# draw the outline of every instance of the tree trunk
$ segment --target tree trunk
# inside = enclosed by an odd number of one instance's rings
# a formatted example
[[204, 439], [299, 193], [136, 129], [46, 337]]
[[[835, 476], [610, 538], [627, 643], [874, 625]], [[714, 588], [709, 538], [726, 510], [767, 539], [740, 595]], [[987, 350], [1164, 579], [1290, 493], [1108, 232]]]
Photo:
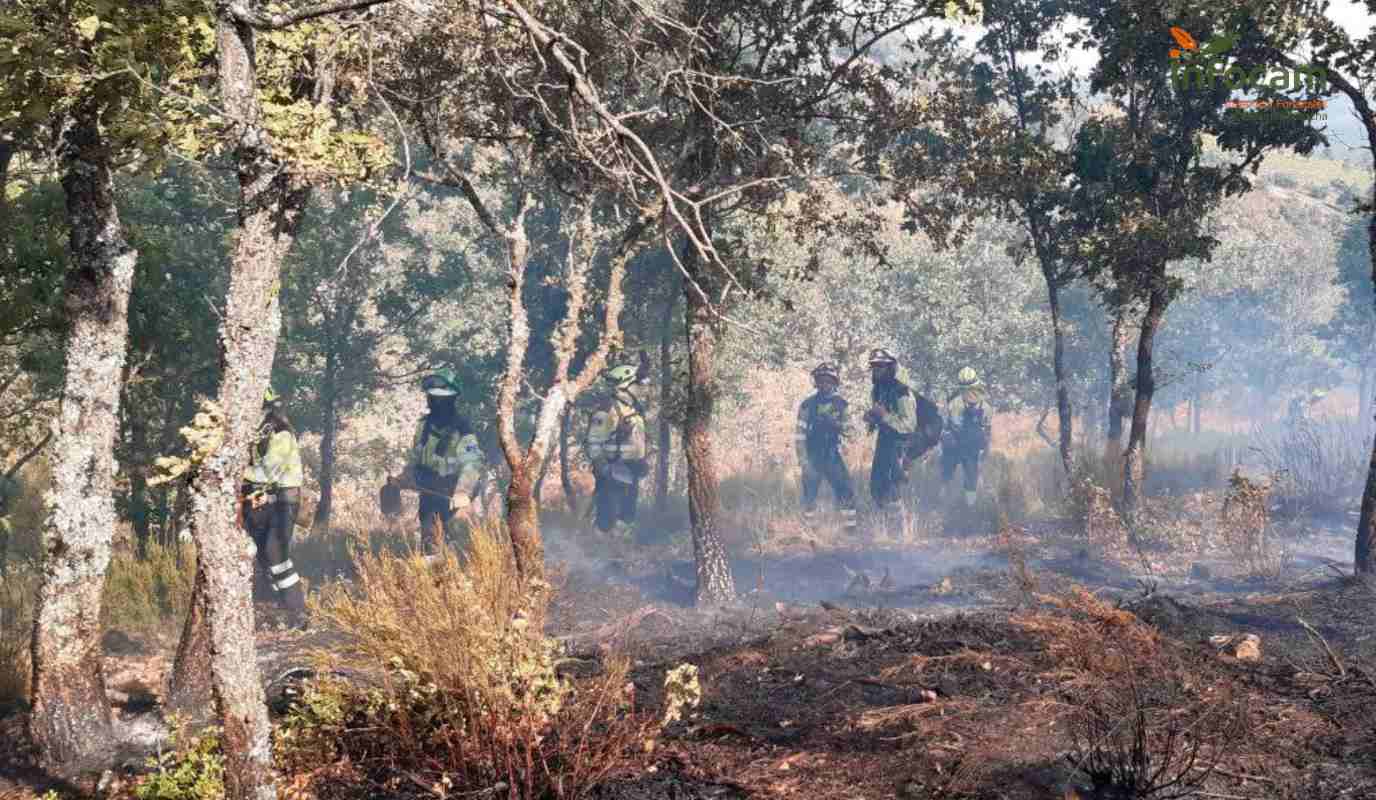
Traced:
[[54, 767], [80, 761], [111, 745], [111, 718], [103, 674], [100, 638], [101, 596], [115, 528], [113, 448], [117, 439], [122, 370], [126, 357], [129, 300], [137, 254], [125, 240], [114, 199], [113, 176], [94, 107], [78, 107], [71, 125], [64, 133], [62, 156], [71, 259], [63, 298], [69, 327], [63, 392], [58, 416], [52, 487], [43, 535], [45, 556], [32, 639], [32, 710], [28, 727], [42, 763]]
[[1065, 336], [1061, 317], [1059, 301], [1059, 285], [1056, 276], [1044, 273], [1046, 279], [1053, 334], [1053, 362], [1055, 378], [1059, 429], [1059, 452], [1066, 475], [1071, 477], [1074, 473], [1073, 432], [1073, 422], [1072, 409], [1065, 372], [1064, 343]]
[[514, 467], [507, 493], [507, 508], [506, 519], [518, 571], [521, 576], [527, 578], [537, 578], [543, 575], [543, 548], [538, 519], [538, 509], [534, 494], [534, 472], [539, 460], [529, 460]]
[[[1355, 572], [1359, 575], [1368, 575], [1376, 574], [1376, 439], [1373, 439], [1372, 455], [1369, 463], [1367, 480], [1363, 494], [1358, 525], [1355, 538], [1354, 557]], [[1368, 219], [1368, 234], [1369, 256], [1372, 267], [1373, 291], [1376, 291], [1376, 214]], [[1376, 124], [1369, 121], [1367, 126], [1372, 145], [1376, 145]]]
[[1153, 359], [1154, 338], [1163, 319], [1168, 300], [1165, 288], [1156, 288], [1151, 291], [1148, 308], [1144, 314], [1138, 343], [1135, 399], [1130, 433], [1124, 461], [1124, 482], [1123, 505], [1125, 513], [1133, 514], [1140, 504], [1143, 474], [1142, 463], [1147, 436], [1147, 426], [1154, 390]]
[[[205, 597], [206, 579], [198, 559], [190, 607], [184, 624], [167, 686], [166, 703], [168, 709], [198, 720], [204, 719], [211, 711], [213, 700], [210, 657], [210, 636], [206, 621]], [[188, 493], [182, 488], [181, 495]]]
[[1360, 368], [1359, 410], [1358, 415], [1358, 428], [1364, 431], [1371, 420], [1371, 373], [1370, 364], [1364, 360]]
[[337, 395], [332, 377], [327, 376], [325, 383], [324, 416], [320, 448], [321, 468], [319, 478], [319, 500], [316, 507], [312, 528], [327, 531], [332, 513], [333, 485], [336, 472], [337, 443], [338, 431]]
[[8, 185], [9, 169], [15, 150], [13, 143], [7, 139], [0, 137], [0, 264], [8, 261], [10, 241], [10, 230], [8, 192]]
[[673, 316], [676, 304], [677, 291], [671, 291], [667, 300], [660, 332], [660, 400], [658, 426], [658, 455], [656, 463], [656, 490], [654, 508], [657, 513], [665, 513], [668, 505], [670, 470], [670, 460], [672, 456], [672, 417], [670, 410], [672, 401], [673, 379], [671, 354], [672, 350]]
[[1115, 309], [1112, 325], [1109, 358], [1109, 394], [1107, 406], [1107, 445], [1111, 453], [1121, 453], [1123, 424], [1126, 413], [1125, 401], [1127, 396], [1128, 384], [1125, 368], [1126, 352], [1129, 339], [1128, 329], [1126, 324], [1127, 308], [1121, 307]]
[[578, 514], [578, 493], [571, 476], [570, 441], [570, 430], [574, 405], [571, 404], [565, 408], [560, 420], [560, 438], [559, 459], [561, 488], [563, 492], [567, 509], [570, 514]]
[[[685, 315], [688, 350], [688, 371], [687, 398], [683, 437], [683, 445], [688, 465], [688, 499], [697, 578], [695, 601], [698, 606], [714, 606], [734, 601], [736, 595], [732, 573], [718, 529], [721, 507], [710, 431], [716, 390], [714, 370], [714, 359], [717, 342], [716, 321], [712, 316], [708, 298], [703, 297], [693, 285], [694, 281], [684, 281]], [[704, 283], [698, 252], [690, 243], [683, 261], [697, 283]]]
[[269, 134], [262, 127], [254, 60], [254, 32], [250, 26], [236, 22], [227, 3], [217, 3], [217, 54], [221, 101], [236, 136], [235, 161], [239, 184], [239, 229], [232, 255], [228, 295], [219, 335], [223, 375], [217, 401], [224, 418], [224, 443], [201, 466], [192, 483], [192, 534], [198, 548], [198, 571], [203, 577], [205, 621], [210, 641], [209, 667], [215, 702], [221, 720], [226, 800], [276, 800], [267, 711], [257, 666], [251, 593], [253, 564], [248, 538], [237, 523], [238, 492], [254, 435], [259, 424], [281, 324], [278, 290], [281, 263], [295, 236], [308, 191], [275, 155]]

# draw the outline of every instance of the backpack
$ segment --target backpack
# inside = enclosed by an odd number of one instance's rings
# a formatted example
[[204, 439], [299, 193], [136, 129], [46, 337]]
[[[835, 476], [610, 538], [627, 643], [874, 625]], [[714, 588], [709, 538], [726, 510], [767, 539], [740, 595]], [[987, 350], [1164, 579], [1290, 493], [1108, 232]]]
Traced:
[[943, 420], [939, 409], [933, 401], [909, 389], [915, 400], [917, 421], [916, 429], [908, 439], [905, 455], [906, 462], [910, 464], [918, 460], [939, 443], [943, 426]]

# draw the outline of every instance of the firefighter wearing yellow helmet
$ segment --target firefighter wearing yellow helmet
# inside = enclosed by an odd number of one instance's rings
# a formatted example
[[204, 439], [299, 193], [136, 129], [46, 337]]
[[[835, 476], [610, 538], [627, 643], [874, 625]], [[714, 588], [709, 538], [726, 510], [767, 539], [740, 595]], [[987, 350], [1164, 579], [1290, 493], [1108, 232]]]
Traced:
[[802, 503], [804, 520], [810, 522], [815, 512], [818, 491], [823, 480], [830, 484], [848, 530], [856, 528], [856, 510], [850, 474], [840, 451], [841, 443], [851, 435], [847, 401], [836, 391], [839, 387], [839, 372], [835, 365], [825, 362], [814, 369], [812, 375], [816, 392], [801, 403], [798, 410], [795, 440], [795, 449], [802, 474]]
[[428, 412], [420, 421], [408, 455], [406, 468], [396, 483], [399, 487], [416, 491], [419, 496], [419, 516], [422, 548], [428, 561], [437, 559], [446, 535], [462, 545], [462, 532], [459, 525], [470, 520], [476, 511], [476, 502], [487, 472], [485, 458], [469, 420], [458, 412], [459, 381], [450, 369], [441, 369], [423, 378], [421, 387], [426, 393]]
[[285, 414], [280, 396], [270, 388], [265, 392], [263, 418], [250, 451], [250, 461], [243, 476], [242, 513], [245, 528], [253, 540], [258, 559], [267, 572], [280, 603], [287, 609], [292, 625], [302, 628], [306, 625], [305, 592], [291, 557], [291, 542], [300, 505], [300, 489], [304, 481], [302, 461], [297, 437]]
[[635, 521], [640, 480], [648, 473], [646, 427], [642, 406], [633, 389], [638, 380], [638, 369], [630, 365], [621, 365], [609, 369], [604, 376], [607, 392], [596, 406], [590, 418], [583, 444], [595, 478], [594, 505], [596, 527], [605, 533], [615, 531], [622, 539], [629, 539]]
[[981, 458], [988, 450], [992, 434], [991, 412], [988, 407], [985, 389], [974, 369], [967, 366], [960, 370], [956, 378], [957, 388], [946, 400], [946, 429], [942, 438], [941, 462], [943, 482], [949, 484], [958, 466], [963, 470], [963, 501], [966, 506], [973, 506], [977, 498], [979, 463]]

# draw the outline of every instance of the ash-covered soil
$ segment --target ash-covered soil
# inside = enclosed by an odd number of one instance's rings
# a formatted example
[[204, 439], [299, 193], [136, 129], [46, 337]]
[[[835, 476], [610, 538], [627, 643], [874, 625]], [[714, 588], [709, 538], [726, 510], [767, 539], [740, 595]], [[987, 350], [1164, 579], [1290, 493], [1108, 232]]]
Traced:
[[[1317, 528], [1295, 542], [1286, 570], [1271, 579], [1247, 578], [1222, 555], [1183, 557], [1143, 550], [1126, 559], [1106, 557], [1065, 526], [1049, 523], [1007, 528], [997, 536], [859, 543], [853, 547], [821, 547], [814, 541], [744, 555], [733, 564], [742, 600], [732, 607], [702, 613], [692, 608], [692, 563], [679, 560], [559, 563], [560, 544], [550, 546], [557, 593], [550, 608], [551, 633], [566, 643], [571, 674], [595, 674], [609, 652], [629, 654], [639, 703], [659, 703], [665, 671], [684, 662], [698, 665], [704, 701], [688, 718], [669, 727], [639, 774], [608, 781], [593, 798], [1034, 798], [1097, 797], [1089, 780], [1070, 767], [1079, 679], [1032, 621], [1078, 585], [1109, 607], [1128, 611], [1201, 664], [1201, 674], [1247, 699], [1246, 734], [1222, 756], [1198, 797], [1326, 800], [1376, 798], [1376, 586], [1343, 577], [1347, 532]], [[119, 797], [166, 732], [159, 699], [175, 643], [114, 632], [106, 637], [108, 679], [125, 742], [111, 757], [110, 769], [58, 787], [68, 793]], [[294, 632], [274, 628], [275, 611], [261, 605], [259, 659], [270, 701], [280, 712], [310, 668], [308, 652], [341, 644], [333, 631]], [[53, 784], [24, 763], [21, 716], [4, 719], [0, 797], [29, 797]], [[1238, 649], [1250, 633], [1260, 645], [1256, 655]]]

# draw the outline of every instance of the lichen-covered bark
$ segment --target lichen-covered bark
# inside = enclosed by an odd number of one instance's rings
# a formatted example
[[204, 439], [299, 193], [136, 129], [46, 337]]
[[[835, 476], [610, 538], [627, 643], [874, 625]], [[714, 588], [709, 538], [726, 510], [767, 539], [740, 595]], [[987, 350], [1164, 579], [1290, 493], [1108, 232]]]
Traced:
[[[225, 416], [225, 443], [200, 467], [191, 487], [192, 529], [203, 588], [204, 613], [209, 642], [209, 670], [214, 700], [223, 727], [226, 800], [275, 800], [267, 709], [256, 661], [251, 584], [254, 566], [247, 538], [237, 523], [238, 489], [260, 417], [281, 324], [278, 292], [281, 263], [295, 236], [308, 191], [277, 158], [261, 121], [253, 53], [253, 29], [235, 21], [227, 3], [217, 3], [217, 48], [220, 97], [236, 135], [235, 158], [239, 183], [238, 234], [233, 250], [226, 307], [219, 334], [223, 378], [216, 399]], [[189, 657], [183, 667], [197, 662]]]
[[104, 682], [100, 644], [101, 595], [116, 522], [113, 494], [114, 462], [122, 372], [126, 356], [129, 299], [137, 254], [125, 240], [114, 200], [112, 173], [94, 107], [79, 107], [63, 137], [62, 164], [70, 238], [70, 263], [64, 299], [69, 326], [64, 387], [56, 429], [51, 488], [43, 536], [45, 557], [32, 641], [32, 703], [29, 732], [45, 765], [60, 766], [76, 762], [111, 744], [111, 717]]
[[[721, 508], [710, 430], [715, 397], [714, 362], [716, 343], [715, 321], [706, 300], [695, 289], [692, 281], [685, 281], [685, 313], [688, 348], [688, 380], [683, 442], [688, 468], [688, 490], [690, 519], [697, 578], [695, 602], [700, 608], [728, 603], [736, 599], [734, 581], [718, 529]], [[699, 262], [696, 250], [689, 246], [684, 265], [692, 271]], [[700, 281], [706, 276], [694, 274], [694, 279]]]

